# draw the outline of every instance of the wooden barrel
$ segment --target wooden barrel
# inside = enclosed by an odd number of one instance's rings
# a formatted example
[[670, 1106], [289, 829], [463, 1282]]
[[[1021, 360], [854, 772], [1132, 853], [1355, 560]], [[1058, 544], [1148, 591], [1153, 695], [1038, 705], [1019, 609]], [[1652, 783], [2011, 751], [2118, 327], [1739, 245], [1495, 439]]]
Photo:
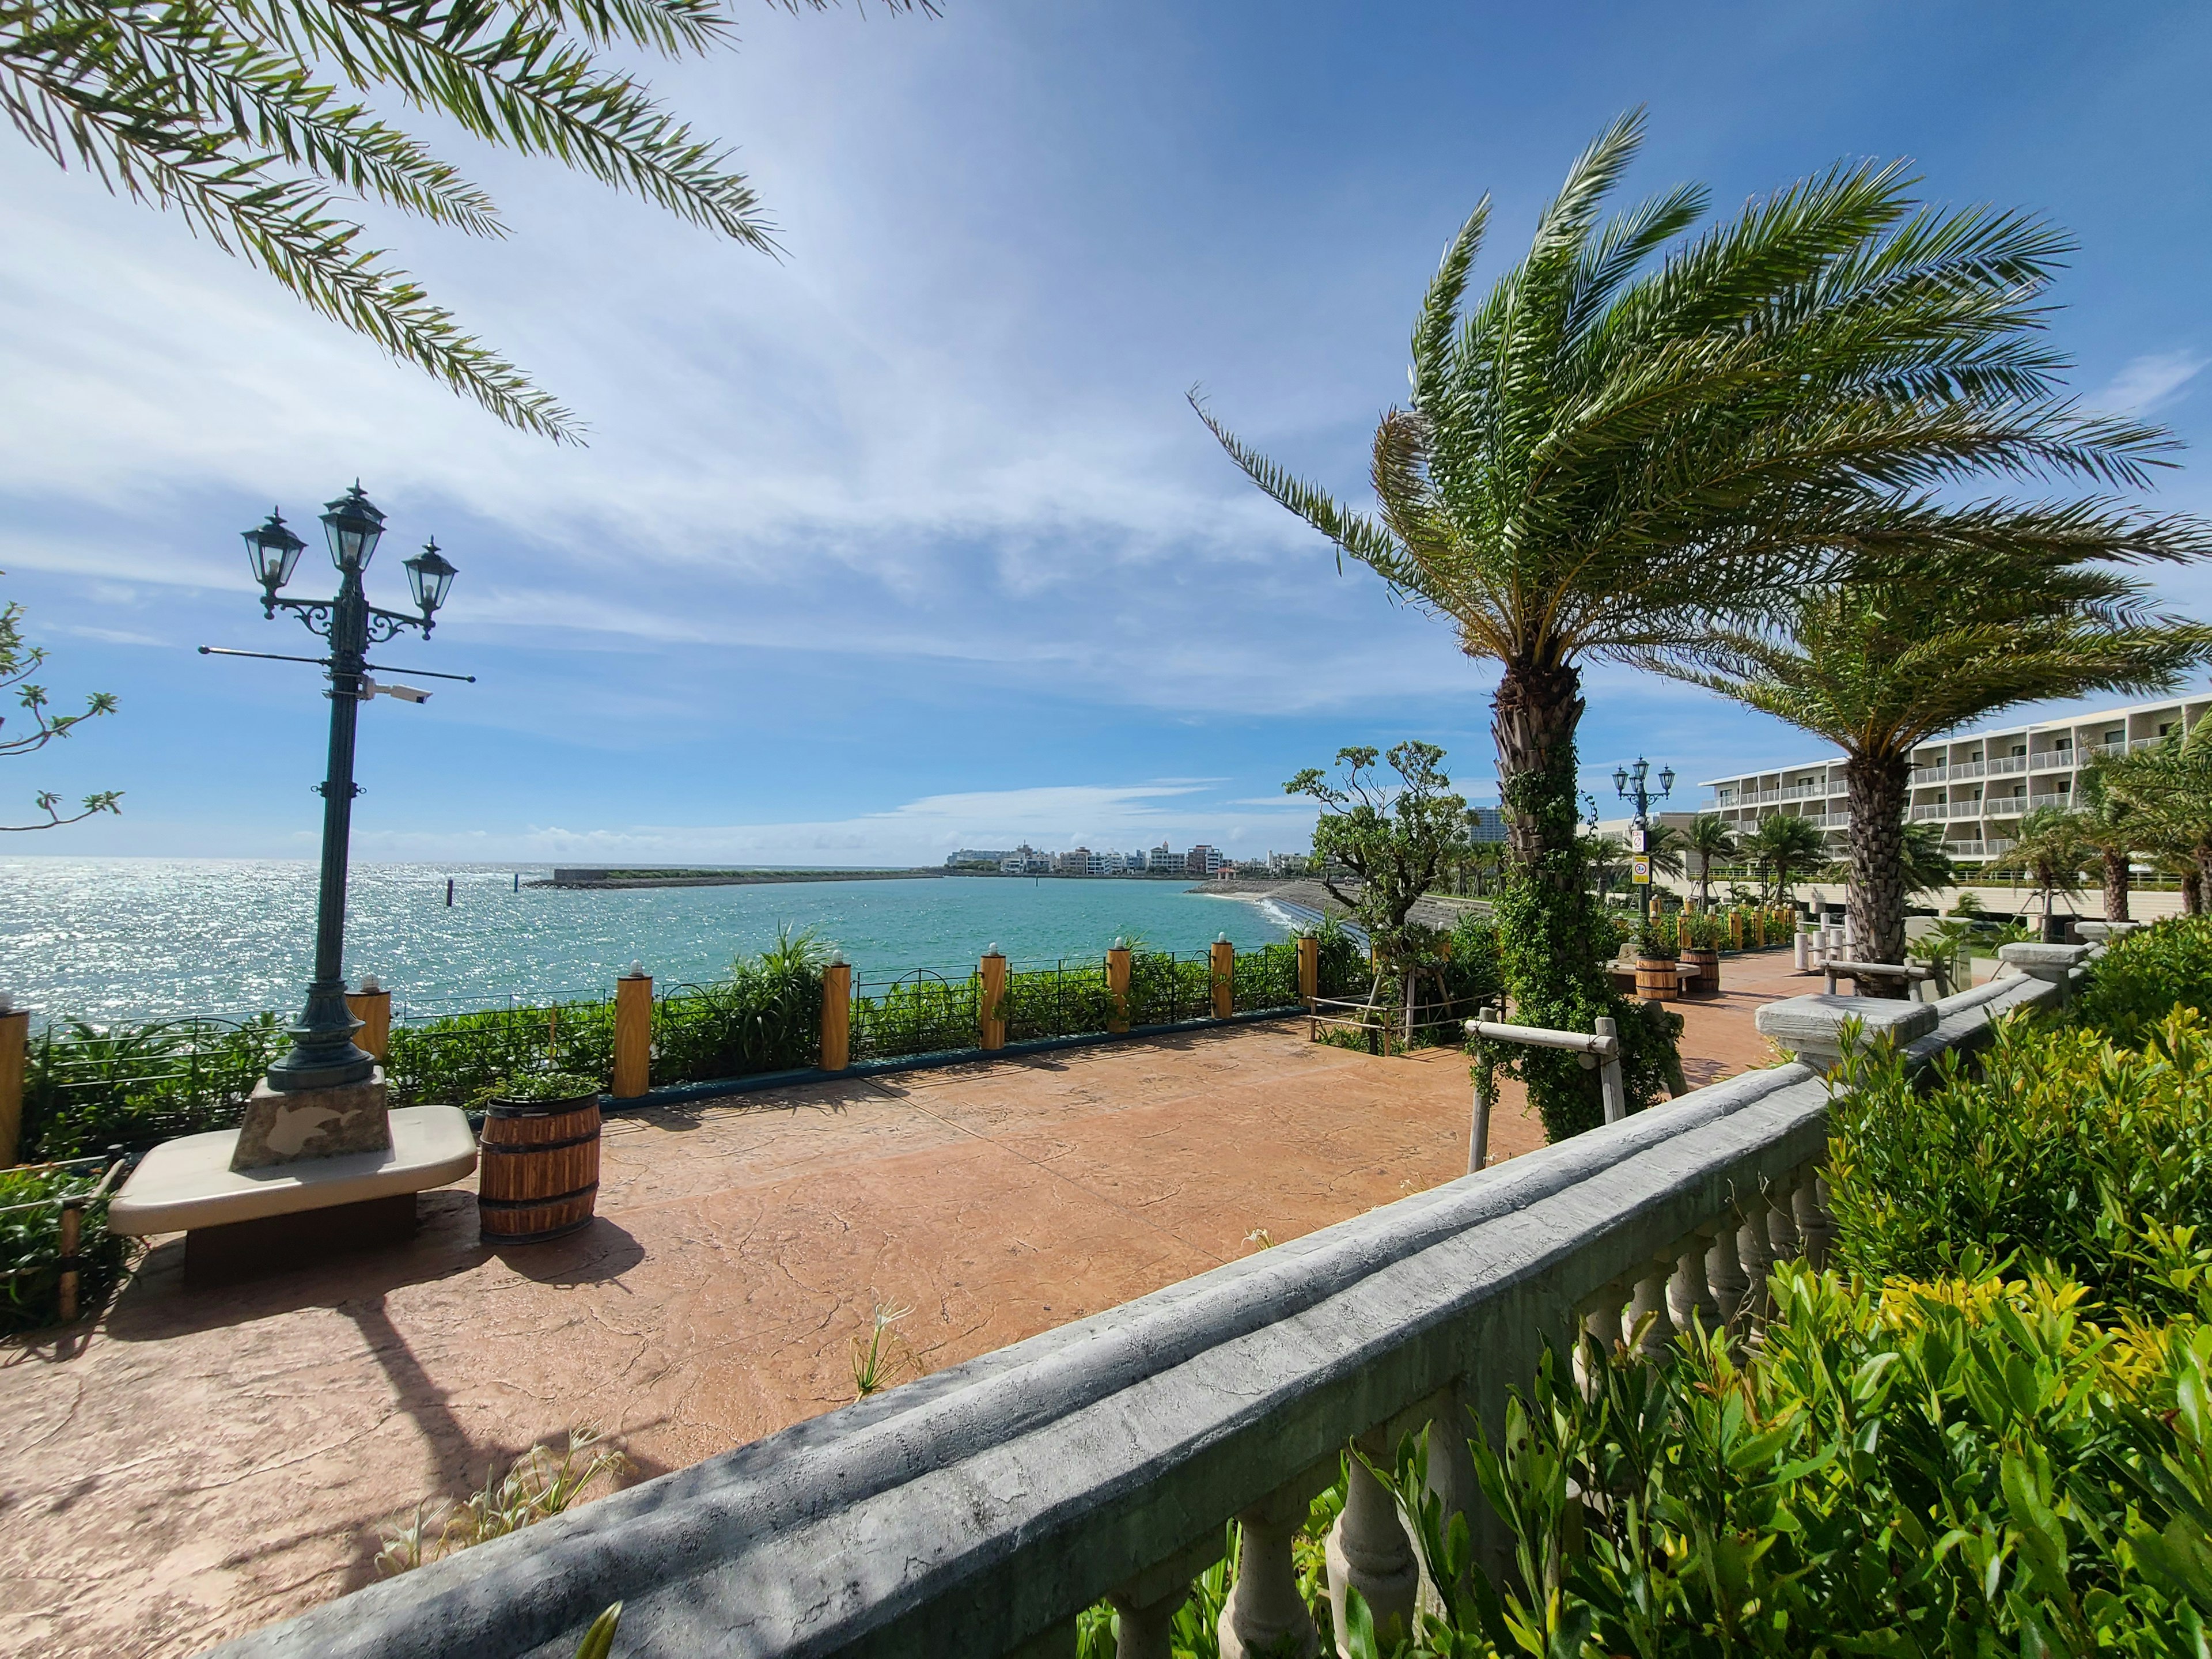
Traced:
[[1637, 995], [1649, 1000], [1668, 1001], [1678, 1000], [1679, 984], [1674, 960], [1639, 957], [1637, 967]]
[[1681, 951], [1680, 961], [1686, 965], [1694, 965], [1699, 969], [1690, 993], [1692, 997], [1703, 998], [1717, 995], [1720, 989], [1720, 960], [1717, 950], [1691, 948]]
[[568, 1100], [522, 1103], [494, 1099], [488, 1103], [479, 1147], [479, 1212], [481, 1234], [484, 1240], [504, 1243], [532, 1243], [556, 1238], [587, 1226], [592, 1219], [599, 1172], [601, 1118], [596, 1094]]

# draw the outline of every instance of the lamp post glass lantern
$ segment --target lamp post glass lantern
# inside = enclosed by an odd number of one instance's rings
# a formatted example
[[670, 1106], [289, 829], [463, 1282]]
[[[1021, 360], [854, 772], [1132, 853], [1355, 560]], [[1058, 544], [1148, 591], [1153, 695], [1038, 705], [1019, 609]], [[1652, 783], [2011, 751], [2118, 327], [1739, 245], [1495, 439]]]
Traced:
[[[1649, 856], [1646, 837], [1649, 827], [1649, 808], [1653, 802], [1669, 797], [1676, 775], [1671, 767], [1662, 769], [1657, 780], [1659, 787], [1656, 793], [1650, 787], [1650, 762], [1639, 756], [1631, 767], [1617, 767], [1613, 776], [1618, 796], [1634, 805], [1635, 842], [1631, 856]], [[1650, 915], [1652, 883], [1648, 879], [1640, 885], [1640, 908], [1643, 919], [1648, 922]]]
[[264, 525], [243, 533], [253, 575], [263, 589], [264, 618], [287, 609], [331, 646], [328, 658], [311, 659], [326, 668], [331, 712], [325, 778], [316, 788], [325, 800], [313, 974], [301, 1018], [290, 1030], [294, 1047], [268, 1071], [268, 1082], [276, 1091], [293, 1091], [362, 1083], [373, 1075], [375, 1061], [352, 1041], [361, 1025], [344, 1001], [343, 939], [351, 804], [359, 789], [353, 778], [358, 704], [376, 694], [367, 672], [366, 650], [412, 629], [428, 637], [456, 571], [432, 542], [405, 566], [419, 616], [384, 610], [368, 604], [362, 578], [383, 533], [385, 517], [356, 483], [320, 514], [340, 587], [334, 599], [307, 600], [282, 597], [304, 544], [274, 510]]

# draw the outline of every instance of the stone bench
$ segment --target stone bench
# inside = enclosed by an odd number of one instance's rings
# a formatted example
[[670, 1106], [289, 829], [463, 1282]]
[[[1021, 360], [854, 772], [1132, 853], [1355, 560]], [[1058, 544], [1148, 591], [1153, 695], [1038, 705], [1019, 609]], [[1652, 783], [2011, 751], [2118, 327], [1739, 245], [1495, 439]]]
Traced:
[[240, 1171], [230, 1168], [240, 1137], [237, 1130], [209, 1132], [162, 1142], [146, 1155], [111, 1202], [107, 1221], [110, 1231], [131, 1237], [185, 1231], [188, 1275], [219, 1272], [299, 1250], [381, 1243], [405, 1236], [414, 1226], [416, 1194], [464, 1178], [477, 1165], [477, 1142], [463, 1112], [450, 1105], [396, 1108], [389, 1112], [390, 1147], [307, 1158]]

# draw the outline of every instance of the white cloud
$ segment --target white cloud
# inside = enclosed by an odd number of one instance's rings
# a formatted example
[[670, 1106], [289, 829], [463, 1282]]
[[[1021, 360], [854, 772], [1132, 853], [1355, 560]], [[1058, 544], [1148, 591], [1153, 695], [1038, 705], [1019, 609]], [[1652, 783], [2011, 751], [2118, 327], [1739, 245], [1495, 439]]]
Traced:
[[2117, 414], [2147, 416], [2173, 399], [2204, 368], [2209, 359], [2192, 352], [2180, 350], [2139, 356], [2128, 362], [2106, 387], [2086, 401], [2090, 407]]

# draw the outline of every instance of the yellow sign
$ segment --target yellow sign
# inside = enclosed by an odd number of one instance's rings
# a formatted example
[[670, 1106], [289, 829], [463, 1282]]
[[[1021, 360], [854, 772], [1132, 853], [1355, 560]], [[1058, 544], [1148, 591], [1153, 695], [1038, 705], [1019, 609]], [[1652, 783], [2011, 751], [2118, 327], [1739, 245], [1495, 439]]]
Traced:
[[1639, 854], [1632, 859], [1632, 882], [1636, 884], [1650, 884], [1651, 879], [1650, 858]]

